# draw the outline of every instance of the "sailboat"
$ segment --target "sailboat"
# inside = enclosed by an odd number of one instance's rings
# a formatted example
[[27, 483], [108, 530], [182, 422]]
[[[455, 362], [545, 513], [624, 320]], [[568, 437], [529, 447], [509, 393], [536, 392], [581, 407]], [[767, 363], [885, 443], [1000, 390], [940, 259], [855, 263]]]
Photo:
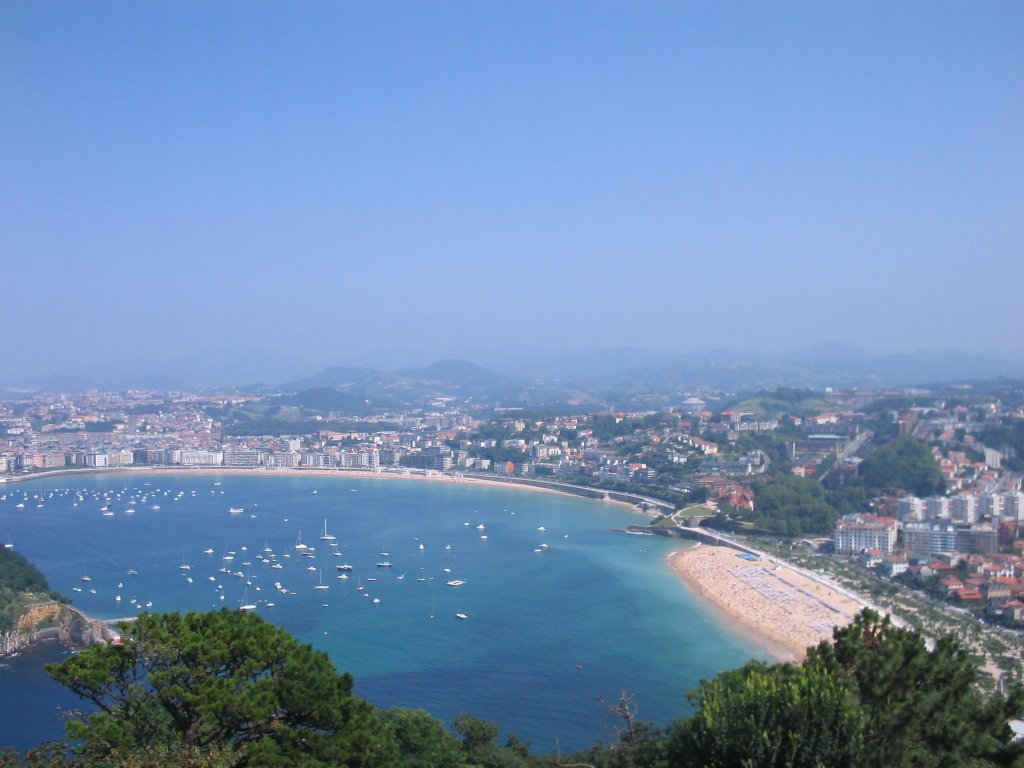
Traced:
[[335, 541], [336, 537], [327, 533], [327, 520], [325, 517], [324, 522], [324, 530], [323, 535], [319, 538], [324, 541]]
[[246, 587], [243, 598], [242, 603], [239, 608], [239, 610], [244, 611], [251, 611], [255, 610], [257, 606], [253, 604], [248, 603], [248, 587]]
[[318, 571], [320, 583], [314, 589], [321, 590], [329, 590], [331, 586], [323, 584], [322, 579], [322, 571]]
[[300, 551], [307, 549], [307, 546], [301, 542], [301, 529], [298, 534], [296, 544], [293, 549]]

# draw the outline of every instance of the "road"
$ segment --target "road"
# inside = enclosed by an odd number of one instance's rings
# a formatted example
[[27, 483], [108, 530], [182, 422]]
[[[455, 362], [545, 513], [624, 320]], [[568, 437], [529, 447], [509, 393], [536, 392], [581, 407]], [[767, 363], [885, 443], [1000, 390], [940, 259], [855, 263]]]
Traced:
[[819, 479], [822, 483], [836, 466], [857, 453], [870, 439], [873, 435], [873, 431], [866, 430], [856, 436], [845, 448], [838, 452], [836, 460]]

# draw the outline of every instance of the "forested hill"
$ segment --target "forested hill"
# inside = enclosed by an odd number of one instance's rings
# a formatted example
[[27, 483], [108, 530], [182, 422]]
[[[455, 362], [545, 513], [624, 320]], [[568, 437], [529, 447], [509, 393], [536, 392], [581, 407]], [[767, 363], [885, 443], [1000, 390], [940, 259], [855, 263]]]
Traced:
[[52, 590], [43, 574], [20, 554], [11, 549], [5, 547], [0, 549], [0, 633], [12, 629], [19, 613], [24, 606], [26, 597], [30, 595], [37, 598], [45, 597], [62, 602], [67, 602], [60, 594]]

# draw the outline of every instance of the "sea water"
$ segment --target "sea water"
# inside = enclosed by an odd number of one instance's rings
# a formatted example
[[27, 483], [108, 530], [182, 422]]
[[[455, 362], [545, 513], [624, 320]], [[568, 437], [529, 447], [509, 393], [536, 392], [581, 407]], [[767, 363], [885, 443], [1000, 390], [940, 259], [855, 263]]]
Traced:
[[[664, 725], [689, 711], [685, 695], [701, 680], [764, 653], [728, 629], [680, 583], [664, 561], [679, 541], [615, 532], [643, 518], [621, 505], [506, 486], [338, 476], [130, 473], [56, 477], [0, 486], [0, 534], [45, 574], [52, 586], [93, 618], [113, 619], [151, 612], [219, 609], [253, 605], [259, 615], [328, 653], [339, 670], [353, 673], [356, 693], [379, 706], [423, 708], [446, 723], [463, 711], [497, 722], [539, 752], [570, 751], [613, 738], [615, 724], [606, 707], [625, 692], [634, 698], [640, 718]], [[51, 646], [5, 662], [0, 679], [0, 742], [22, 749], [63, 734], [60, 713], [75, 706], [74, 699], [46, 678], [41, 665], [62, 653]]]

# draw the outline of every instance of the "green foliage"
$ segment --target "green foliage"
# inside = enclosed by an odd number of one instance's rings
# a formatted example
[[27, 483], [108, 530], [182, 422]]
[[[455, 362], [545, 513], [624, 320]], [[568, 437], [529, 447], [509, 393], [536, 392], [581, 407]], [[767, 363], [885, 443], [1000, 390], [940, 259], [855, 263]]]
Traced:
[[860, 464], [858, 475], [859, 482], [872, 492], [891, 487], [899, 488], [918, 496], [927, 496], [945, 493], [945, 484], [938, 464], [925, 442], [912, 438], [901, 438], [892, 441], [877, 449]]
[[1024, 456], [1024, 422], [1017, 419], [1010, 419], [998, 426], [989, 426], [982, 430], [978, 436], [983, 444], [998, 449], [1009, 447], [1014, 449], [1018, 456], [1012, 458], [1004, 457], [1003, 464], [1015, 471], [1021, 471], [1024, 467], [1022, 460]]
[[869, 503], [870, 499], [864, 487], [859, 485], [851, 485], [832, 491], [826, 491], [825, 497], [829, 504], [835, 509], [837, 514], [841, 517], [848, 514], [870, 511]]
[[18, 768], [30, 766], [34, 768], [231, 768], [237, 764], [238, 756], [231, 751], [213, 747], [200, 749], [195, 747], [158, 747], [151, 750], [134, 750], [127, 752], [115, 750], [103, 755], [96, 755], [87, 759], [69, 754], [67, 744], [51, 743], [29, 750], [22, 762], [14, 750], [6, 750], [0, 754], [0, 768]]
[[253, 417], [234, 421], [225, 428], [225, 433], [233, 436], [300, 435], [308, 435], [323, 430], [368, 432], [366, 433], [395, 431], [400, 427], [395, 423], [379, 422], [328, 421], [311, 419], [305, 420], [296, 420], [266, 417]]
[[849, 687], [841, 677], [822, 667], [765, 666], [758, 662], [752, 662], [739, 669], [721, 674], [711, 681], [702, 681], [699, 690], [690, 697], [697, 709], [695, 715], [676, 724], [669, 734], [668, 757], [671, 766], [702, 768], [804, 768], [852, 768], [860, 765], [861, 714]]
[[423, 710], [412, 710], [400, 708], [381, 710], [380, 715], [382, 721], [390, 727], [396, 738], [403, 768], [448, 768], [463, 765], [463, 757], [462, 744], [447, 731], [442, 723]]
[[463, 757], [466, 765], [482, 768], [528, 768], [532, 762], [527, 751], [520, 748], [518, 741], [511, 737], [510, 743], [505, 749], [493, 743], [499, 733], [499, 725], [466, 713], [455, 716], [452, 725], [453, 729], [463, 737]]
[[1007, 697], [983, 698], [977, 687], [979, 672], [969, 655], [951, 635], [938, 640], [931, 652], [918, 632], [897, 628], [874, 612], [866, 609], [848, 626], [834, 630], [834, 640], [810, 649], [804, 666], [844, 677], [855, 691], [863, 717], [863, 741], [861, 745], [861, 765], [918, 768], [969, 765], [1007, 765], [1022, 754], [1021, 745], [1012, 745], [1008, 720], [1019, 715], [1024, 702], [1024, 692], [1016, 685]]
[[[281, 396], [267, 400], [284, 405], [293, 405], [317, 411], [333, 411], [354, 416], [368, 416], [374, 412], [374, 408], [370, 405], [369, 394], [361, 389], [349, 391], [341, 391], [332, 387], [315, 387], [293, 394]], [[375, 400], [381, 400], [379, 392]]]
[[[620, 724], [616, 729], [617, 737], [613, 744], [601, 744], [573, 757], [569, 764], [590, 766], [594, 768], [670, 768], [665, 761], [666, 735], [664, 729], [636, 719], [634, 701], [623, 691], [617, 703], [613, 704], [601, 700], [610, 713], [616, 717]], [[556, 765], [562, 766], [567, 764], [557, 760]]]
[[516, 448], [508, 448], [498, 446], [491, 448], [476, 448], [471, 451], [471, 455], [476, 458], [491, 460], [492, 465], [506, 462], [521, 463], [528, 459], [528, 454]]
[[218, 613], [141, 615], [136, 623], [125, 624], [122, 645], [98, 645], [46, 669], [53, 678], [98, 707], [97, 713], [68, 723], [68, 737], [81, 742], [75, 754], [88, 761], [116, 751], [123, 753], [156, 749], [213, 748], [238, 754], [236, 765], [251, 764], [270, 766], [308, 765], [385, 766], [398, 765], [397, 748], [392, 732], [375, 715], [370, 705], [352, 695], [352, 677], [338, 674], [326, 655], [296, 641], [288, 633], [251, 614], [224, 610]]
[[122, 646], [96, 646], [47, 669], [55, 678], [97, 706], [95, 714], [69, 723], [68, 736], [81, 741], [69, 752], [66, 744], [44, 745], [21, 760], [10, 750], [0, 752], [0, 768], [32, 765], [44, 768], [236, 768], [240, 766], [345, 766], [349, 768], [520, 768], [585, 765], [596, 768], [940, 768], [956, 766], [986, 768], [1024, 764], [1024, 746], [1012, 743], [1007, 721], [1024, 710], [1024, 689], [1015, 685], [1007, 697], [979, 693], [979, 671], [966, 651], [951, 636], [938, 640], [931, 651], [917, 632], [900, 629], [866, 609], [848, 626], [834, 631], [834, 640], [810, 649], [803, 665], [752, 663], [705, 681], [689, 697], [696, 711], [664, 731], [636, 720], [627, 695], [608, 710], [622, 721], [615, 744], [596, 746], [571, 758], [532, 756], [528, 745], [509, 735], [504, 746], [498, 745], [499, 725], [464, 713], [451, 723], [459, 739], [423, 710], [394, 709], [378, 712], [352, 694], [351, 677], [337, 674], [327, 657], [251, 614], [223, 611], [219, 613], [142, 615], [135, 625], [125, 625]]
[[0, 632], [11, 631], [21, 611], [23, 596], [29, 593], [35, 596], [44, 596], [65, 603], [67, 599], [51, 589], [42, 573], [21, 555], [10, 548], [0, 547]]
[[753, 523], [756, 527], [764, 531], [792, 536], [799, 536], [810, 533], [826, 533], [832, 529], [839, 516], [826, 500], [824, 490], [819, 482], [810, 478], [802, 478], [789, 474], [779, 474], [756, 491], [755, 510], [742, 512], [742, 520]]
[[762, 418], [769, 418], [788, 414], [800, 416], [825, 412], [834, 406], [813, 390], [785, 387], [781, 387], [771, 390], [763, 390], [755, 396], [736, 403], [724, 409], [742, 412], [751, 412]]
[[631, 435], [638, 430], [648, 429], [663, 423], [666, 417], [661, 414], [653, 414], [639, 418], [619, 418], [608, 415], [593, 416], [584, 427], [592, 430], [593, 436], [602, 441], [608, 441], [614, 438]]

